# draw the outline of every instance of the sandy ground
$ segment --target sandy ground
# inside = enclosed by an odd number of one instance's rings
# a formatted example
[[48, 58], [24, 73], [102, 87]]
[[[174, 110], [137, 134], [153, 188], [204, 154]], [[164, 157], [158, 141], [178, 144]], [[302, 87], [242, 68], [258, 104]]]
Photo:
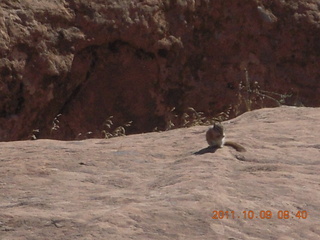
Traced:
[[[185, 240], [204, 239], [226, 239], [230, 240], [247, 239], [277, 239], [281, 240], [312, 239], [320, 239], [320, 108], [308, 108], [282, 107], [274, 109], [264, 109], [246, 113], [237, 118], [224, 123], [228, 139], [242, 144], [248, 151], [240, 154], [227, 146], [212, 153], [194, 154], [207, 147], [204, 135], [207, 127], [201, 126], [158, 133], [141, 134], [109, 139], [95, 139], [68, 142], [49, 140], [10, 142], [0, 142], [1, 153], [0, 162], [0, 240], [79, 239], [83, 240], [112, 239], [181, 239]], [[222, 211], [219, 217], [215, 211]]]

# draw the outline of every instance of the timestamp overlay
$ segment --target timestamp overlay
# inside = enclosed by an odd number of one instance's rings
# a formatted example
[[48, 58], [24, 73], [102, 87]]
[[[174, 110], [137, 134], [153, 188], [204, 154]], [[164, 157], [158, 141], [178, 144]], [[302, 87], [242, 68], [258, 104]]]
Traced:
[[226, 211], [220, 210], [216, 210], [212, 211], [212, 219], [307, 219], [308, 217], [308, 211], [304, 210], [299, 210], [295, 212], [284, 210], [273, 211], [267, 210], [254, 211], [250, 210], [245, 210], [241, 212], [238, 212], [230, 210]]

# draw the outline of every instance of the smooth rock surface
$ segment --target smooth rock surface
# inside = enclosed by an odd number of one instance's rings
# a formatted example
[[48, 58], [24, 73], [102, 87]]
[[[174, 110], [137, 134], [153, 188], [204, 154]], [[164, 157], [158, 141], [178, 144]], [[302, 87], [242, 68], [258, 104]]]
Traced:
[[[273, 109], [264, 109], [246, 113], [230, 121], [224, 123], [228, 139], [241, 143], [248, 151], [244, 153], [238, 153], [231, 148], [225, 147], [212, 153], [194, 155], [206, 147], [204, 135], [207, 127], [199, 126], [158, 133], [141, 134], [109, 139], [93, 139], [81, 141], [69, 141], [43, 140], [0, 143], [1, 152], [0, 163], [0, 240], [33, 240], [54, 239], [58, 240], [153, 239], [161, 240], [184, 239], [271, 239], [287, 240], [292, 239], [320, 239], [320, 145], [319, 141], [320, 125], [320, 108], [308, 108], [282, 107]], [[214, 211], [230, 211], [229, 219], [212, 219]], [[259, 219], [263, 211], [271, 211], [273, 215], [270, 219]], [[281, 216], [282, 211], [289, 211], [290, 215], [288, 219], [278, 219], [278, 212]], [[299, 219], [294, 215], [305, 210], [308, 214], [306, 219]], [[253, 219], [245, 218], [243, 211], [251, 211], [255, 214]], [[234, 210], [234, 220], [230, 212]]]

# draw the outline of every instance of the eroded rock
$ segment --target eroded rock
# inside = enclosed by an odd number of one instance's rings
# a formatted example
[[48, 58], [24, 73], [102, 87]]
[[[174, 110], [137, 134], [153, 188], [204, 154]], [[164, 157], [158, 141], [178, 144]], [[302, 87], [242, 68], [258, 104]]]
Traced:
[[[115, 125], [122, 125], [129, 121], [134, 121], [128, 133], [151, 131], [155, 128], [165, 129], [173, 107], [178, 118], [172, 120], [176, 126], [183, 125], [181, 117], [190, 106], [210, 117], [231, 108], [230, 117], [262, 106], [276, 106], [280, 103], [298, 105], [319, 106], [319, 60], [320, 50], [319, 5], [316, 0], [304, 1], [224, 1], [191, 0], [187, 1], [169, 1], [151, 0], [139, 2], [135, 1], [102, 1], [96, 0], [88, 2], [78, 0], [68, 1], [61, 0], [49, 1], [15, 1], [3, 0], [0, 4], [0, 75], [0, 141], [27, 139], [34, 129], [40, 129], [39, 138], [76, 139], [79, 134], [85, 135], [90, 131], [92, 137], [102, 137], [104, 122], [109, 116], [114, 116]], [[59, 131], [52, 132], [52, 120], [61, 113]], [[245, 69], [247, 69], [249, 82], [246, 80]], [[285, 94], [292, 96], [281, 101]], [[239, 90], [239, 84], [246, 85]], [[252, 90], [259, 89], [259, 95]]]

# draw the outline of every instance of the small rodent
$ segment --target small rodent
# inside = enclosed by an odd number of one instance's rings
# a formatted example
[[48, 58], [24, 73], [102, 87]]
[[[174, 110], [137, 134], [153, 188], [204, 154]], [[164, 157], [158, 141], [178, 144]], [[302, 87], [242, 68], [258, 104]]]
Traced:
[[246, 152], [246, 150], [244, 147], [237, 143], [230, 141], [225, 141], [225, 137], [224, 128], [221, 123], [216, 122], [216, 123], [212, 124], [214, 125], [208, 129], [206, 133], [206, 139], [209, 145], [210, 146], [216, 148], [221, 148], [224, 146], [228, 146], [232, 147], [237, 151], [242, 152]]

